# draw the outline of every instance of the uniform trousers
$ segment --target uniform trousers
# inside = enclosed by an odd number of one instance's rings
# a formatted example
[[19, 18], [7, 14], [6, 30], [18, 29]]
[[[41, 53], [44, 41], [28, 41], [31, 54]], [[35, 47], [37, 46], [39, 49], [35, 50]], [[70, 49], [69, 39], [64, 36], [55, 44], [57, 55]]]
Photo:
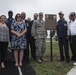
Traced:
[[36, 50], [36, 57], [43, 57], [43, 56], [45, 52], [46, 46], [46, 42], [45, 38], [38, 38], [38, 40], [37, 38], [35, 42]]

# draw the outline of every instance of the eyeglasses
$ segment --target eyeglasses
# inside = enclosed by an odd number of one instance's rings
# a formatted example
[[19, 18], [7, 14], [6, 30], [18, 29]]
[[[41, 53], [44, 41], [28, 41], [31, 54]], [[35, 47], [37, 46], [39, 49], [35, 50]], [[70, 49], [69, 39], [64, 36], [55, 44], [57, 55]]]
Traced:
[[17, 15], [17, 17], [22, 17], [19, 15]]

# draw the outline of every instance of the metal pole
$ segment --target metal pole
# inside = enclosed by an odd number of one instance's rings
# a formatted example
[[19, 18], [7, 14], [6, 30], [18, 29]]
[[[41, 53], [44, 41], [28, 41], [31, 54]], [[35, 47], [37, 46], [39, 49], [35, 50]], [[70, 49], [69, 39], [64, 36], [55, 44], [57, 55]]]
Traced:
[[50, 29], [50, 56], [52, 62], [53, 60], [53, 56], [52, 45], [52, 31]]

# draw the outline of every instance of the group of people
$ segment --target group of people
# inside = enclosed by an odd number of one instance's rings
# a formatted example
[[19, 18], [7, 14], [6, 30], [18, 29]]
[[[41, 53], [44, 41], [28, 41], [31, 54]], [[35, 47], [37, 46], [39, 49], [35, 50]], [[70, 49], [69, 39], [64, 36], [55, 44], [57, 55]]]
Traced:
[[72, 54], [71, 61], [75, 61], [74, 65], [76, 65], [76, 13], [75, 12], [71, 12], [69, 15], [69, 22], [67, 22], [64, 18], [64, 13], [60, 12], [59, 11], [59, 16], [60, 18], [58, 22], [57, 23], [57, 33], [59, 45], [60, 55], [60, 61], [66, 61], [68, 64], [70, 60], [69, 54], [69, 50], [68, 41], [70, 43], [70, 47]]
[[18, 13], [16, 15], [14, 19], [13, 16], [13, 11], [10, 10], [8, 13], [8, 17], [7, 19], [5, 15], [1, 15], [0, 18], [0, 55], [1, 61], [0, 66], [3, 68], [5, 68], [5, 61], [6, 55], [7, 51], [6, 53], [8, 46], [9, 41], [10, 43], [10, 48], [12, 52], [13, 55], [11, 56], [14, 57], [15, 61], [15, 65], [16, 67], [21, 66], [22, 66], [22, 61], [24, 60], [28, 62], [29, 62], [29, 46], [30, 44], [31, 53], [31, 58], [32, 56], [33, 60], [37, 60], [38, 63], [42, 63], [43, 60], [44, 62], [43, 56], [45, 51], [46, 43], [45, 44], [46, 40], [45, 42], [46, 36], [45, 23], [43, 19], [43, 14], [41, 11], [39, 14], [35, 13], [34, 16], [34, 20], [31, 20], [31, 18], [27, 18], [26, 20], [26, 13], [24, 12], [20, 13], [22, 14]]
[[[1, 15], [0, 18], [0, 50], [1, 66], [3, 68], [5, 68], [5, 65], [4, 65], [6, 53], [8, 46], [9, 41], [10, 43], [10, 48], [12, 52], [13, 56], [15, 60], [15, 65], [16, 67], [21, 66], [22, 66], [22, 61], [24, 60], [28, 62], [29, 62], [29, 47], [30, 45], [31, 53], [31, 57], [34, 59], [32, 60], [37, 60], [38, 63], [43, 63], [41, 62], [46, 61], [43, 57], [45, 52], [46, 46], [46, 36], [47, 36], [46, 32], [45, 23], [43, 19], [43, 14], [41, 11], [39, 14], [35, 13], [33, 17], [34, 17], [34, 20], [31, 20], [31, 18], [27, 18], [26, 20], [26, 14], [25, 12], [19, 13], [16, 14], [15, 18], [13, 18], [13, 13], [14, 12], [10, 11], [8, 13], [8, 17], [7, 19], [5, 15]], [[64, 18], [64, 14], [61, 12], [59, 12], [59, 18], [60, 18], [58, 22], [57, 23], [57, 33], [59, 45], [60, 57], [60, 61], [66, 61], [68, 64], [70, 60], [69, 54], [69, 50], [68, 41], [70, 42], [70, 47], [72, 52], [72, 56], [71, 60], [74, 61], [75, 61], [74, 65], [76, 65], [76, 50], [75, 51], [76, 47], [76, 13], [74, 12], [70, 13], [69, 18], [70, 21], [68, 23]]]

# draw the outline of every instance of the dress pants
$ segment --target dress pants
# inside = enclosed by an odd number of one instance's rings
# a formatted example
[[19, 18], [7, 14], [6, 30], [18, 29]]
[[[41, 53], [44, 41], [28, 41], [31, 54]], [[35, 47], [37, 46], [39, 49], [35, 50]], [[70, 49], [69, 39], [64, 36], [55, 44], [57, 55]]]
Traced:
[[60, 37], [58, 38], [59, 44], [60, 56], [60, 60], [62, 61], [66, 60], [64, 61], [69, 61], [69, 53], [68, 40], [64, 37]]

